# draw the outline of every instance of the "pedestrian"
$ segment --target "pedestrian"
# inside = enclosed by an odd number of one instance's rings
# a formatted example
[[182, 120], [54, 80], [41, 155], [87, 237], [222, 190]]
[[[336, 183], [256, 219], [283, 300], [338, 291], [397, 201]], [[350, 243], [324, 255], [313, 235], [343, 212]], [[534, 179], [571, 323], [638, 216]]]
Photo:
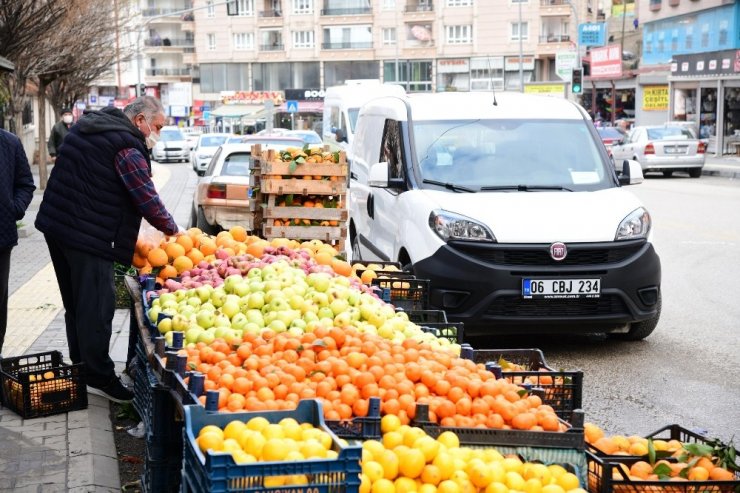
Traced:
[[52, 128], [51, 133], [47, 145], [48, 151], [50, 156], [55, 159], [58, 151], [73, 122], [73, 115], [71, 109], [67, 108], [63, 108], [61, 111], [62, 115], [61, 119]]
[[49, 179], [35, 224], [45, 236], [61, 293], [64, 307], [69, 356], [73, 363], [85, 363], [88, 392], [103, 396], [115, 402], [129, 402], [134, 396], [116, 375], [109, 351], [115, 305], [114, 262], [130, 266], [142, 218], [167, 235], [178, 234], [179, 228], [159, 197], [148, 172], [150, 161], [148, 149], [153, 146], [165, 121], [164, 109], [160, 101], [150, 96], [140, 96], [122, 110], [110, 107], [86, 113], [68, 134]]
[[0, 201], [3, 213], [0, 217], [0, 355], [2, 351], [7, 325], [8, 291], [11, 251], [18, 241], [17, 223], [25, 214], [26, 210], [32, 199], [35, 188], [33, 178], [25, 152], [20, 139], [11, 133], [0, 128]]

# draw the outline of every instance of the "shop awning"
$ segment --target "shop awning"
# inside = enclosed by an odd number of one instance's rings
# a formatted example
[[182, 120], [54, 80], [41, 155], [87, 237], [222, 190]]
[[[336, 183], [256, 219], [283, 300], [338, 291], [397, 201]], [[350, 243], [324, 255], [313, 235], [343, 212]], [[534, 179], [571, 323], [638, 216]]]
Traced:
[[2, 71], [13, 72], [15, 69], [14, 64], [7, 59], [1, 56], [0, 57], [0, 71]]
[[264, 109], [264, 105], [242, 105], [237, 104], [233, 105], [223, 105], [210, 112], [211, 117], [236, 118], [241, 118], [255, 115]]
[[[322, 113], [324, 105], [323, 101], [298, 101], [298, 113], [306, 112], [317, 113]], [[284, 103], [275, 109], [280, 112], [287, 112], [287, 103]]]

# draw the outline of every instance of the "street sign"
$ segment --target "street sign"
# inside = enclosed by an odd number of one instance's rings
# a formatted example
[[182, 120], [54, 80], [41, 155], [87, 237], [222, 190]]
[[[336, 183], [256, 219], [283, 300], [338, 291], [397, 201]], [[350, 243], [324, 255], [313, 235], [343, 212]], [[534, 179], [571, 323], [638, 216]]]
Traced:
[[580, 46], [603, 46], [606, 42], [606, 23], [585, 23], [579, 24], [578, 34]]
[[571, 80], [572, 70], [577, 67], [577, 55], [575, 51], [560, 51], [556, 53], [556, 74], [563, 80], [568, 82]]
[[298, 101], [296, 100], [287, 100], [286, 103], [286, 108], [288, 113], [294, 113], [298, 112]]

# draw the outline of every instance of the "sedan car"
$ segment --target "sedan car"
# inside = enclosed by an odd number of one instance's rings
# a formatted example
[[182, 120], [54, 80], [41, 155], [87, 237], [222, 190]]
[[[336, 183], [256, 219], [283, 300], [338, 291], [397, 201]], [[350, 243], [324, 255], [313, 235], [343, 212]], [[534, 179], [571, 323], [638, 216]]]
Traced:
[[612, 156], [612, 147], [616, 144], [620, 144], [625, 137], [625, 135], [615, 127], [600, 127], [596, 129], [602, 141], [611, 159]]
[[312, 130], [293, 130], [287, 132], [286, 135], [293, 137], [299, 137], [303, 139], [305, 144], [314, 145], [321, 145], [324, 143], [318, 133]]
[[211, 159], [220, 145], [224, 144], [233, 135], [226, 133], [212, 133], [199, 136], [194, 147], [191, 152], [190, 159], [193, 169], [199, 176], [203, 175]]
[[199, 180], [196, 188], [190, 220], [190, 227], [197, 227], [206, 233], [214, 235], [221, 230], [227, 230], [239, 224], [249, 230], [254, 229], [253, 216], [249, 206], [251, 191], [249, 184], [252, 144], [260, 144], [263, 150], [271, 150], [281, 151], [291, 147], [303, 147], [303, 141], [297, 138], [283, 137], [266, 137], [252, 135], [244, 137], [244, 143], [224, 144], [218, 148], [204, 174]]
[[622, 170], [624, 160], [632, 159], [639, 162], [644, 173], [649, 172], [661, 172], [667, 177], [672, 175], [674, 171], [687, 171], [691, 178], [700, 178], [705, 161], [706, 144], [696, 138], [691, 130], [673, 125], [662, 125], [660, 126], [636, 126], [625, 139], [623, 143], [612, 147], [613, 159], [618, 171]]
[[160, 132], [160, 137], [158, 142], [151, 150], [153, 159], [158, 162], [166, 162], [170, 161], [181, 162], [187, 162], [190, 158], [190, 147], [182, 131], [177, 126], [164, 126]]

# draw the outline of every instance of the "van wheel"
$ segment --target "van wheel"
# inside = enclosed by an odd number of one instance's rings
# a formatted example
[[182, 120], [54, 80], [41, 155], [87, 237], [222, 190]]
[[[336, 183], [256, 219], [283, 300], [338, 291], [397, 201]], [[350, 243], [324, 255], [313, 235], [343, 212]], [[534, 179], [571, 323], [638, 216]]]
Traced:
[[633, 341], [641, 340], [649, 336], [655, 329], [659, 321], [662, 305], [662, 295], [659, 293], [657, 304], [657, 312], [653, 318], [632, 324], [628, 333], [624, 334], [615, 334], [614, 337], [618, 339]]
[[702, 174], [702, 168], [692, 168], [688, 170], [688, 173], [691, 178], [700, 178]]
[[663, 171], [663, 173], [664, 177], [669, 178], [673, 175], [673, 171], [671, 170], [665, 170], [667, 171]]
[[352, 262], [358, 262], [362, 260], [361, 255], [358, 235], [355, 233], [351, 240], [351, 248]]
[[196, 222], [196, 226], [204, 233], [210, 235], [216, 235], [218, 231], [217, 232], [217, 228], [211, 225], [206, 221], [202, 208], [198, 208]]

